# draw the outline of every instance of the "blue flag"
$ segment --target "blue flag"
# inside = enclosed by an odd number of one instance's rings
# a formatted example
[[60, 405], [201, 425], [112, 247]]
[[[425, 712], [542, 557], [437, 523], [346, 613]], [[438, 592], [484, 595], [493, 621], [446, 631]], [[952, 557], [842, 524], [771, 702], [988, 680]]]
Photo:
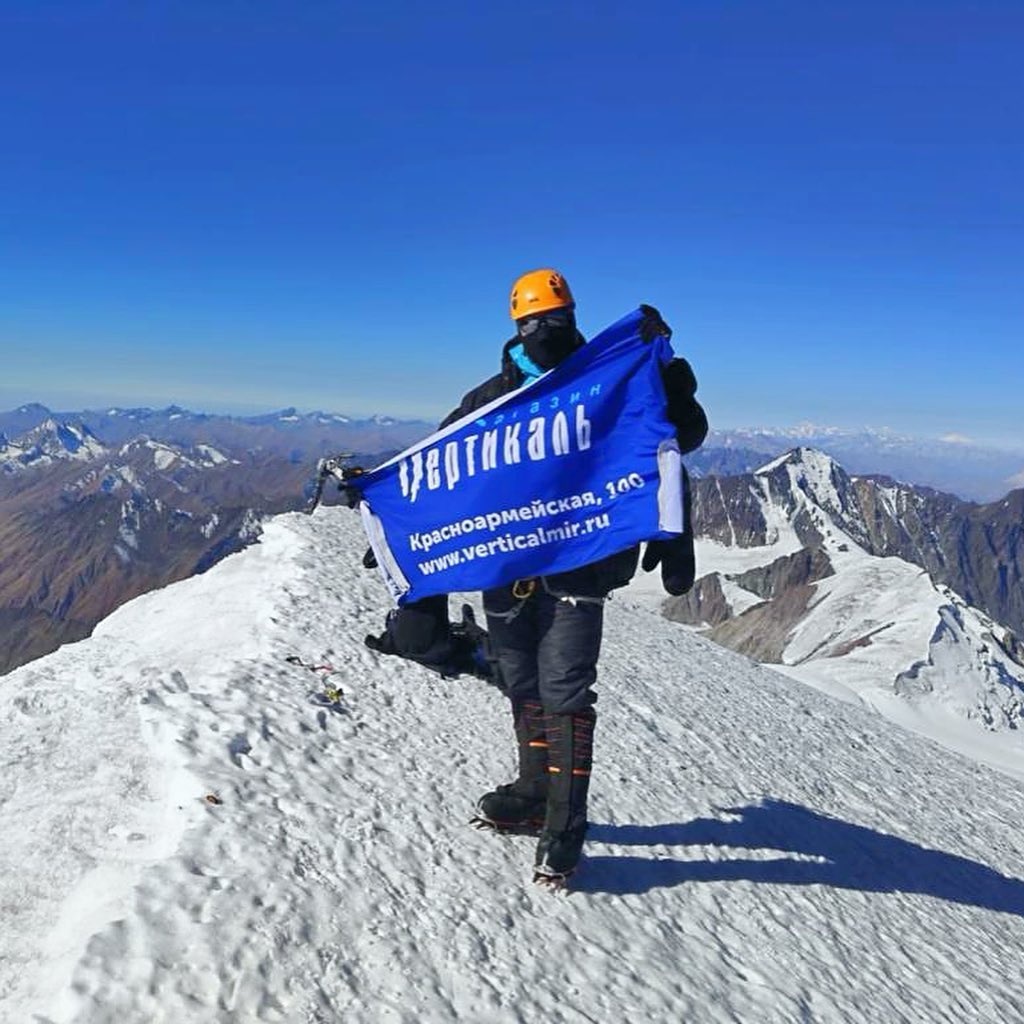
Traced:
[[638, 335], [639, 309], [610, 326], [542, 377], [442, 429], [359, 479], [364, 526], [389, 590], [400, 604], [442, 593], [488, 589], [522, 579], [562, 572], [600, 560], [642, 541], [680, 534], [684, 530], [681, 461], [673, 425], [668, 420], [660, 369], [673, 355], [667, 338], [645, 343]]

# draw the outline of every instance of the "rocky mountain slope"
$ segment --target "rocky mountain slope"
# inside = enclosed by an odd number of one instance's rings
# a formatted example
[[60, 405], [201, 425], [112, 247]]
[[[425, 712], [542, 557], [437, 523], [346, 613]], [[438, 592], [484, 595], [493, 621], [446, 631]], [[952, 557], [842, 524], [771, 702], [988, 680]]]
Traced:
[[[811, 449], [796, 449], [747, 476], [697, 481], [694, 493], [694, 519], [698, 537], [698, 583], [689, 595], [666, 602], [666, 614], [677, 621], [700, 626], [716, 641], [846, 698], [861, 700], [930, 735], [939, 735], [956, 719], [967, 718], [986, 731], [1018, 730], [1024, 723], [1024, 653], [1014, 631], [996, 616], [974, 606], [964, 592], [986, 594], [1009, 617], [1018, 609], [1009, 591], [1020, 588], [1020, 518], [1016, 496], [987, 507], [969, 506], [949, 496], [903, 488], [883, 479], [851, 478], [832, 458]], [[952, 587], [940, 579], [943, 571], [960, 585]], [[979, 552], [974, 542], [984, 536], [988, 546]]]
[[[317, 456], [337, 450], [336, 425], [315, 423], [302, 430], [288, 417], [284, 426], [206, 422], [202, 418], [168, 411], [150, 416], [108, 414], [102, 418], [59, 420], [39, 405], [6, 414], [5, 429], [26, 428], [23, 433], [0, 439], [0, 673], [89, 634], [94, 625], [122, 603], [146, 591], [203, 571], [256, 538], [263, 516], [300, 507]], [[368, 438], [373, 444], [390, 435], [387, 422], [345, 433], [346, 440]], [[142, 425], [187, 439], [182, 443], [137, 433], [122, 439]], [[121, 425], [109, 435], [97, 435], [92, 426], [110, 426], [115, 420]], [[214, 435], [235, 440], [231, 446], [212, 441]]]
[[[303, 480], [285, 460], [233, 460], [210, 445], [187, 449], [142, 439], [117, 447], [104, 446], [82, 425], [48, 421], [0, 451], [0, 673], [56, 648], [60, 644], [87, 636], [94, 624], [129, 598], [197, 572], [255, 538], [261, 513], [295, 506]], [[89, 441], [63, 449], [64, 442], [84, 436]]]
[[[694, 486], [694, 517], [698, 535], [721, 544], [749, 547], [766, 544], [775, 516], [789, 521], [804, 548], [821, 548], [823, 528], [840, 530], [871, 555], [900, 558], [924, 568], [936, 582], [945, 584], [975, 606], [1024, 635], [1024, 489], [1013, 491], [998, 501], [980, 505], [938, 491], [904, 484], [882, 476], [852, 476], [832, 458], [819, 459], [814, 449], [801, 448], [771, 462], [753, 474], [698, 480]], [[793, 484], [788, 467], [800, 462], [817, 466], [821, 482], [809, 470]], [[801, 495], [810, 496], [813, 507], [808, 507]]]

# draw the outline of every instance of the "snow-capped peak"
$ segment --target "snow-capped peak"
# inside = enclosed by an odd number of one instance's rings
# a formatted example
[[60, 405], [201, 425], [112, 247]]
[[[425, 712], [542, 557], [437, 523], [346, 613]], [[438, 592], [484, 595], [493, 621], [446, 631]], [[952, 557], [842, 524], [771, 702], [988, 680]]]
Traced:
[[59, 421], [49, 416], [41, 424], [0, 447], [0, 463], [9, 471], [21, 468], [32, 468], [51, 464], [58, 461], [86, 461], [102, 456], [106, 450], [103, 444], [82, 424], [69, 421]]
[[806, 446], [798, 446], [761, 466], [754, 472], [758, 475], [767, 474], [785, 464], [803, 471], [805, 476], [815, 479], [830, 479], [836, 471], [843, 472], [838, 463], [830, 456], [818, 449]]
[[856, 519], [850, 515], [854, 500], [851, 479], [844, 469], [828, 455], [814, 448], [797, 447], [757, 469], [755, 476], [773, 503], [778, 505], [808, 546], [824, 546], [830, 550], [845, 551], [859, 546], [858, 539], [862, 532]]

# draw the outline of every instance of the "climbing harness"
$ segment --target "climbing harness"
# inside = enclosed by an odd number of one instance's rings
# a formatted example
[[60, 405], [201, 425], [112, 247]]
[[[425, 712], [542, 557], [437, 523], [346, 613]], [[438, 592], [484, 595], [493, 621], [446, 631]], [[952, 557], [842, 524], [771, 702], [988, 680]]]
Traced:
[[511, 586], [511, 594], [517, 603], [508, 610], [503, 612], [487, 611], [488, 616], [508, 622], [515, 620], [522, 611], [529, 599], [540, 590], [559, 601], [576, 606], [580, 604], [590, 604], [603, 605], [608, 598], [604, 597], [581, 596], [558, 593], [549, 587], [546, 577], [542, 576], [516, 580]]

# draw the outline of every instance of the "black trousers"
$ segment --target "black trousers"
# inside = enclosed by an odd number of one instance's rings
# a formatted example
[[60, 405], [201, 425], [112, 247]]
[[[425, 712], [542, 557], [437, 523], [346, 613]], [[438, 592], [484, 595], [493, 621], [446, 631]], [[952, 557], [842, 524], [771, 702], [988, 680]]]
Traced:
[[557, 597], [540, 588], [524, 601], [515, 601], [507, 587], [484, 593], [492, 656], [503, 691], [514, 702], [539, 701], [547, 714], [571, 714], [592, 706], [598, 698], [592, 688], [596, 680], [603, 626], [603, 604], [596, 601], [571, 602]]

